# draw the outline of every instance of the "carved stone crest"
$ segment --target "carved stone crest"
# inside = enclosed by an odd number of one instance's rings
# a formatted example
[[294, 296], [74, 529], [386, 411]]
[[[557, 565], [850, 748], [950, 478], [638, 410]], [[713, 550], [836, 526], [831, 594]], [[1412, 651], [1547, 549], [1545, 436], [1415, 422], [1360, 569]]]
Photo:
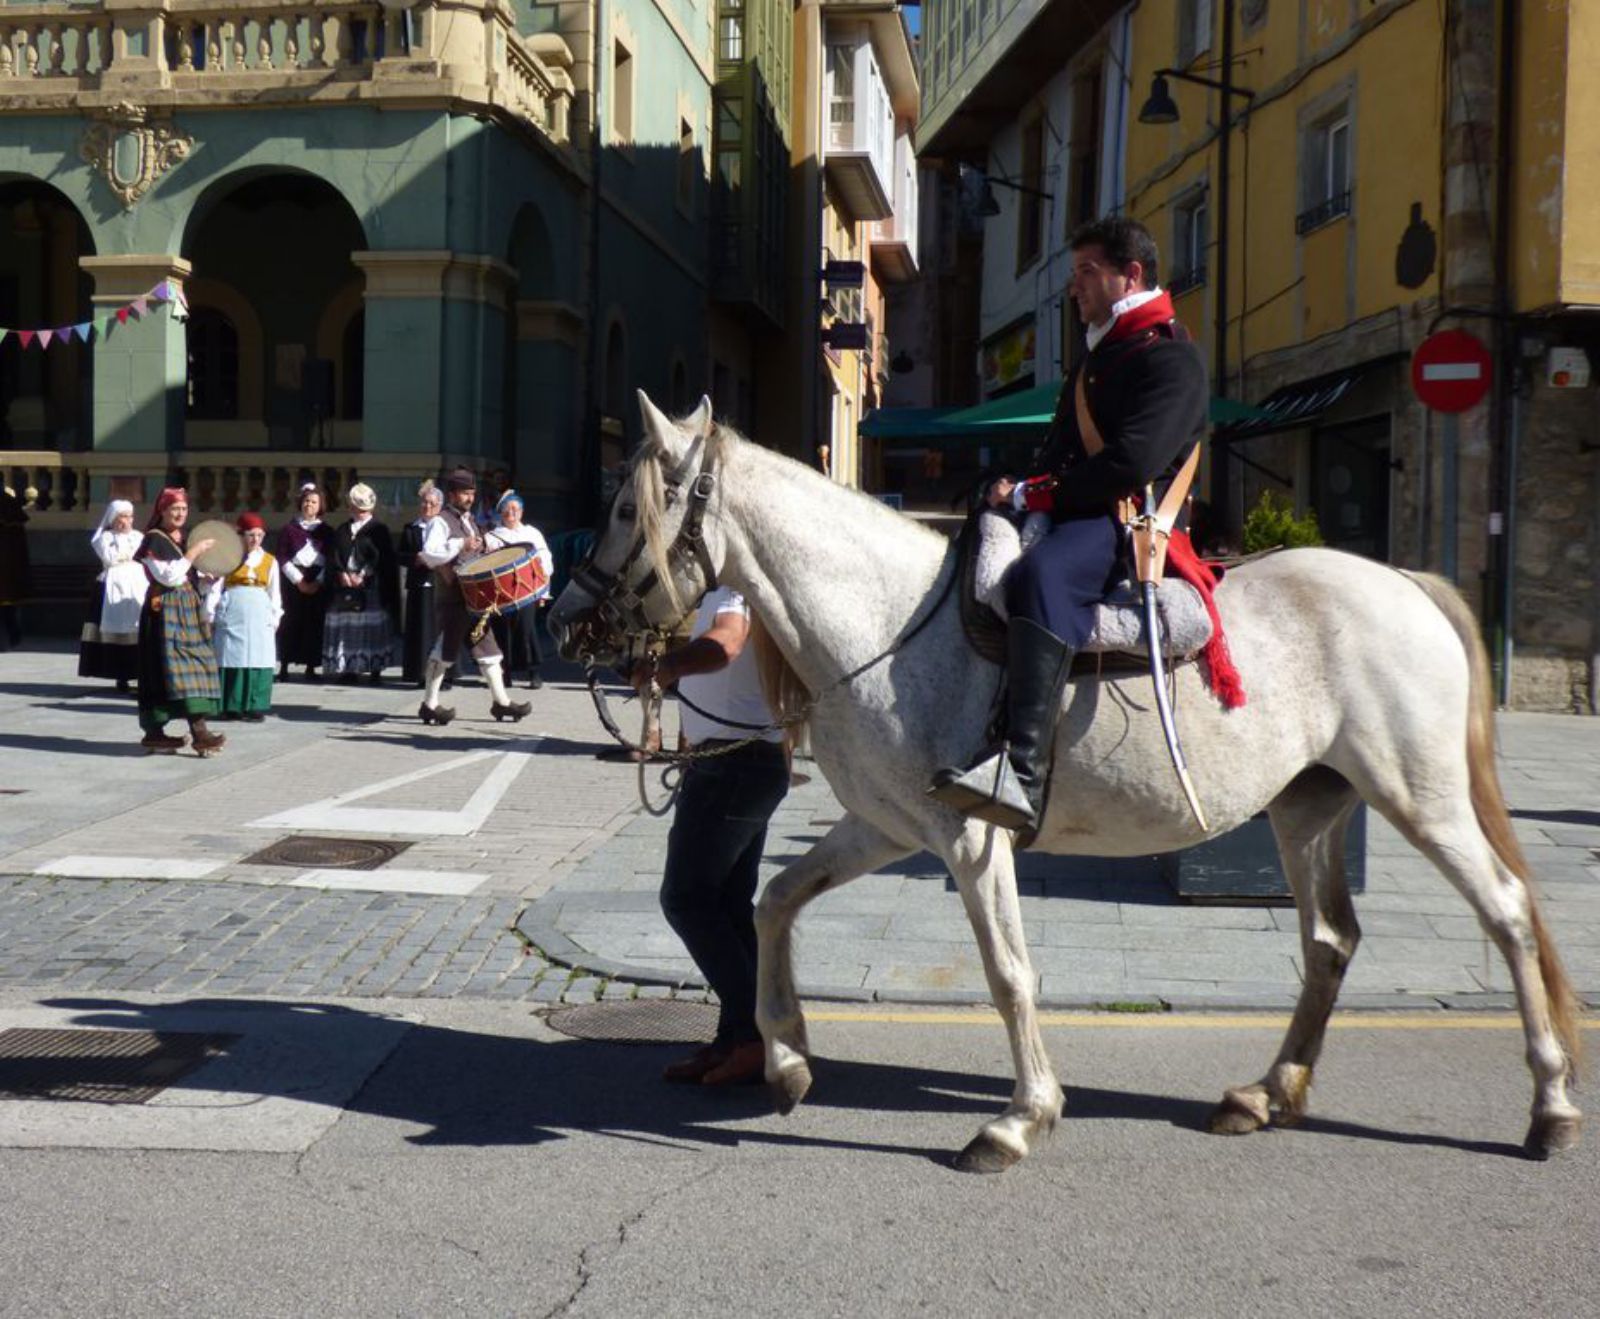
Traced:
[[123, 102], [99, 112], [80, 143], [80, 157], [102, 175], [125, 209], [131, 208], [162, 175], [186, 158], [195, 143], [192, 136], [177, 130], [165, 117], [158, 118], [145, 108], [130, 102]]

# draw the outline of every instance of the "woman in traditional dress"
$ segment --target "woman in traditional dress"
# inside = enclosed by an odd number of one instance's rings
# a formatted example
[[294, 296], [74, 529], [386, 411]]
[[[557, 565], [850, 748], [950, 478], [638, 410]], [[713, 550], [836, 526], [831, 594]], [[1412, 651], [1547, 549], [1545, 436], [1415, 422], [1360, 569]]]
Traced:
[[507, 680], [513, 680], [518, 673], [527, 673], [529, 687], [536, 690], [542, 686], [542, 655], [538, 634], [538, 612], [549, 600], [549, 584], [553, 571], [553, 557], [544, 536], [537, 528], [523, 521], [524, 501], [516, 491], [507, 489], [497, 502], [496, 509], [499, 525], [486, 535], [488, 549], [517, 545], [532, 548], [544, 575], [545, 585], [536, 598], [538, 602], [507, 614], [496, 614], [491, 622], [495, 637], [505, 657]]
[[393, 662], [397, 639], [398, 591], [398, 560], [387, 527], [372, 515], [378, 498], [370, 486], [359, 484], [352, 486], [347, 497], [349, 518], [334, 534], [328, 558], [329, 594], [322, 659], [326, 677], [338, 676], [353, 681], [365, 673], [376, 686], [381, 680], [381, 672]]
[[315, 484], [308, 482], [299, 489], [299, 516], [279, 532], [276, 555], [281, 573], [289, 585], [284, 594], [284, 614], [278, 636], [279, 678], [287, 679], [289, 664], [305, 664], [307, 681], [313, 678], [322, 659], [325, 610], [327, 606], [326, 557], [331, 545], [331, 530], [322, 520], [323, 495]]
[[133, 559], [144, 537], [133, 527], [134, 507], [131, 502], [115, 498], [108, 503], [96, 532], [91, 536], [91, 545], [102, 565], [92, 592], [80, 639], [78, 676], [115, 680], [117, 691], [126, 694], [137, 675], [139, 618], [148, 585], [145, 569]]
[[205, 719], [220, 709], [220, 693], [215, 656], [205, 621], [203, 602], [193, 582], [193, 561], [215, 543], [208, 538], [185, 547], [184, 525], [188, 514], [186, 491], [170, 487], [161, 492], [136, 557], [146, 572], [149, 585], [139, 620], [138, 706], [140, 723], [145, 733], [141, 745], [152, 754], [172, 754], [184, 746], [184, 738], [167, 736], [165, 726], [173, 718], [187, 719], [193, 749], [203, 757], [219, 752], [227, 739], [207, 728]]
[[418, 490], [419, 516], [403, 530], [399, 544], [398, 561], [405, 570], [404, 638], [402, 663], [404, 682], [418, 687], [425, 686], [426, 660], [435, 640], [433, 571], [416, 558], [426, 538], [428, 523], [441, 513], [443, 494], [431, 480], [426, 480]]
[[258, 514], [245, 511], [235, 522], [247, 552], [241, 565], [226, 577], [215, 580], [206, 598], [219, 670], [222, 695], [222, 718], [261, 722], [270, 710], [275, 666], [275, 634], [283, 613], [279, 566], [275, 558], [264, 550], [265, 524]]

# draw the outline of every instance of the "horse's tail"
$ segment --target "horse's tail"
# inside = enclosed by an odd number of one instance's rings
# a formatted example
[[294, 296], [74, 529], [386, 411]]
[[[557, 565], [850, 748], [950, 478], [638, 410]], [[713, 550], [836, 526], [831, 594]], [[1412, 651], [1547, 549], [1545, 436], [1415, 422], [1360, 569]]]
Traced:
[[774, 716], [784, 723], [784, 743], [791, 756], [805, 747], [808, 734], [808, 722], [805, 716], [811, 700], [811, 694], [798, 677], [757, 615], [751, 613], [749, 643], [753, 647], [762, 691]]
[[1531, 884], [1531, 870], [1515, 834], [1495, 765], [1494, 707], [1488, 657], [1474, 617], [1456, 587], [1447, 580], [1431, 573], [1406, 572], [1448, 619], [1466, 652], [1470, 675], [1467, 744], [1470, 796], [1478, 824], [1500, 861], [1526, 886], [1532, 929], [1554, 1029], [1576, 1070], [1581, 1059], [1581, 1036], [1576, 1019], [1582, 1010], [1545, 923]]

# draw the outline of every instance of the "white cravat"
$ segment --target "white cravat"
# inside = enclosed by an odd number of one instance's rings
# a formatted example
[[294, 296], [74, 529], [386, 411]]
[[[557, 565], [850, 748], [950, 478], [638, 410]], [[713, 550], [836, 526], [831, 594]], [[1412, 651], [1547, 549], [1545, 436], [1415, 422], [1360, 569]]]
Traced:
[[1120, 315], [1136, 308], [1152, 300], [1160, 295], [1162, 290], [1158, 288], [1131, 293], [1112, 305], [1110, 317], [1103, 324], [1089, 326], [1086, 331], [1086, 339], [1089, 350], [1093, 351], [1112, 329]]

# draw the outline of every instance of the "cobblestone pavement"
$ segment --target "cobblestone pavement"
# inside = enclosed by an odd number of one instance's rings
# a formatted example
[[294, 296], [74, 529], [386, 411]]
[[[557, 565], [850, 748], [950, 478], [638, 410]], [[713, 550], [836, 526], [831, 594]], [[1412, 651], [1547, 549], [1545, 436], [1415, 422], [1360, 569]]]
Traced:
[[[283, 717], [259, 726], [229, 725], [230, 747], [216, 760], [134, 755], [131, 706], [72, 676], [72, 657], [63, 650], [0, 655], [0, 810], [0, 986], [243, 995], [485, 997], [545, 1002], [704, 993], [655, 905], [667, 820], [641, 810], [635, 768], [594, 758], [604, 742], [585, 693], [570, 681], [527, 694], [535, 713], [521, 725], [493, 724], [481, 686], [452, 693], [461, 718], [443, 730], [420, 726], [414, 691], [294, 684], [279, 688]], [[1153, 859], [1106, 861], [1024, 856], [1019, 865], [1026, 925], [1044, 1003], [1287, 1007], [1299, 987], [1300, 957], [1292, 909], [1181, 905]], [[801, 921], [797, 967], [808, 994], [851, 999], [964, 1002], [987, 997], [961, 902], [934, 861], [922, 855], [823, 897]], [[1600, 721], [1533, 715], [1501, 716], [1504, 784], [1570, 973], [1584, 991], [1600, 991]], [[1510, 987], [1465, 904], [1387, 824], [1370, 822], [1364, 892], [1356, 901], [1365, 936], [1342, 1001], [1351, 1005], [1500, 1004]], [[265, 865], [246, 859], [284, 836], [376, 838], [410, 845], [378, 870], [363, 872]], [[822, 835], [841, 810], [808, 762], [810, 781], [797, 785], [772, 821], [765, 870], [769, 875]], [[177, 858], [190, 878], [153, 878], [149, 868]]]

